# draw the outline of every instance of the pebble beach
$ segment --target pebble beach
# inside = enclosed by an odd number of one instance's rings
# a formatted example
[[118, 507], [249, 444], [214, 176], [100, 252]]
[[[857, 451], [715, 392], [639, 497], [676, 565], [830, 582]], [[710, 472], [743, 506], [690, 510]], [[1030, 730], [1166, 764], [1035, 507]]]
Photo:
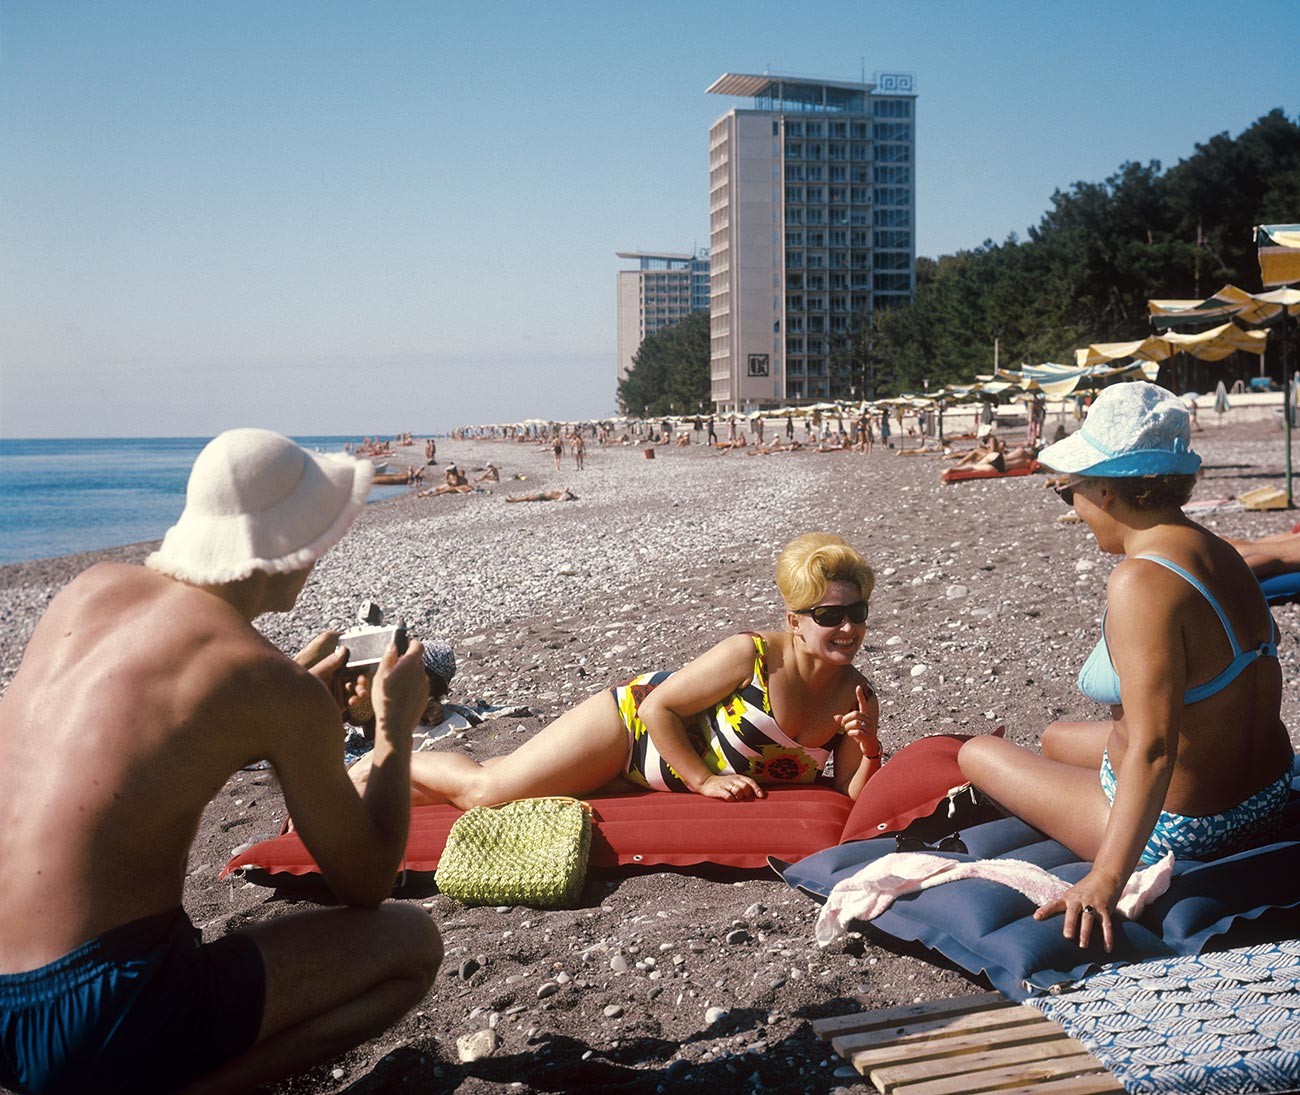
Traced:
[[[1102, 717], [1077, 691], [1074, 677], [1096, 638], [1112, 557], [1104, 555], [1039, 476], [943, 485], [937, 456], [801, 452], [756, 456], [705, 448], [588, 447], [583, 471], [531, 443], [442, 441], [426, 485], [452, 460], [475, 481], [490, 460], [503, 478], [473, 494], [389, 499], [367, 507], [350, 534], [320, 562], [293, 612], [257, 621], [268, 638], [291, 653], [326, 626], [350, 624], [361, 601], [375, 601], [419, 637], [448, 639], [460, 661], [451, 700], [528, 707], [531, 715], [494, 720], [436, 744], [482, 757], [508, 751], [573, 703], [643, 670], [674, 668], [738, 629], [781, 629], [783, 613], [771, 572], [782, 544], [806, 530], [838, 532], [865, 553], [878, 573], [860, 665], [881, 695], [881, 739], [887, 752], [929, 732], [981, 733], [1004, 724], [1009, 738], [1030, 745], [1049, 720]], [[823, 951], [812, 940], [817, 906], [764, 873], [658, 871], [589, 877], [580, 906], [572, 910], [466, 909], [437, 893], [404, 899], [424, 905], [442, 929], [447, 956], [434, 990], [416, 1012], [378, 1039], [271, 1092], [565, 1091], [597, 1086], [620, 1093], [691, 1089], [823, 1091], [854, 1087], [856, 1074], [811, 1034], [811, 1019], [979, 991], [966, 976], [855, 934]], [[272, 772], [237, 772], [207, 809], [192, 856], [184, 903], [207, 938], [283, 913], [306, 899], [216, 875], [235, 849], [277, 831], [285, 812]], [[1230, 415], [1193, 436], [1206, 464], [1193, 501], [1232, 498], [1260, 486], [1281, 486], [1286, 457], [1282, 433], [1269, 422], [1234, 423]], [[152, 545], [0, 566], [0, 690], [8, 686], [36, 619], [61, 586], [99, 559], [141, 561]], [[1290, 528], [1294, 513], [1229, 510], [1202, 521], [1222, 534], [1258, 536]], [[1284, 678], [1295, 681], [1300, 605], [1276, 607]], [[505, 496], [568, 486], [576, 501], [506, 504]], [[1282, 716], [1300, 745], [1300, 696], [1288, 686]], [[398, 450], [398, 462], [423, 463], [423, 444]]]

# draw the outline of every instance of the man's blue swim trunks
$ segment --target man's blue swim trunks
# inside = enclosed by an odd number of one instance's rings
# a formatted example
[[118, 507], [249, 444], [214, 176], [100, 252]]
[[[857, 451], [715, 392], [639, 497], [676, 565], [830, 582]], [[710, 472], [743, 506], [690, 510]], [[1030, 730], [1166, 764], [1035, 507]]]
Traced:
[[0, 1084], [24, 1093], [147, 1093], [171, 1091], [211, 1071], [253, 1045], [260, 1028], [265, 994], [265, 968], [257, 945], [246, 936], [230, 935], [205, 946], [183, 910], [179, 908], [116, 927], [40, 969], [0, 977]]

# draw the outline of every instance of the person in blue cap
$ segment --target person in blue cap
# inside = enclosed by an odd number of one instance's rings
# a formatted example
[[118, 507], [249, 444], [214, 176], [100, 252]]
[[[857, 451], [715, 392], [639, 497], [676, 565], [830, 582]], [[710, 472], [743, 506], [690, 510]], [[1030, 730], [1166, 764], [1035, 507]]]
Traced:
[[1051, 724], [1042, 735], [1042, 756], [993, 737], [974, 738], [963, 746], [958, 761], [972, 783], [1006, 809], [1093, 863], [1091, 871], [1060, 898], [1038, 908], [1038, 919], [1064, 913], [1063, 934], [1086, 947], [1099, 932], [1108, 952], [1112, 946], [1114, 909], [1133, 868], [1165, 858], [1211, 859], [1263, 842], [1277, 826], [1289, 793], [1293, 751], [1280, 715], [1282, 675], [1277, 656], [1277, 633], [1258, 583], [1236, 549], [1183, 514], [1202, 461], [1189, 447], [1190, 421], [1186, 407], [1171, 393], [1147, 382], [1112, 385], [1094, 402], [1081, 430], [1042, 451], [1038, 460], [1067, 478], [1054, 489], [1088, 526], [1102, 551], [1123, 557], [1108, 579], [1101, 637], [1078, 676], [1082, 694], [1110, 708], [1102, 721]]

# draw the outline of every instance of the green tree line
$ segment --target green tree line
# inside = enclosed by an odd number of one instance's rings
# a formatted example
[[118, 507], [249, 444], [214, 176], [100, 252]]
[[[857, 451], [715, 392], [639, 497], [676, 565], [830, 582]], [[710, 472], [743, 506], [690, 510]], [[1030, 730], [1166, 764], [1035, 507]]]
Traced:
[[1261, 289], [1252, 226], [1300, 221], [1300, 127], [1279, 108], [1260, 118], [1236, 138], [1222, 133], [1197, 146], [1194, 154], [1164, 172], [1158, 162], [1125, 164], [1103, 183], [1078, 182], [1052, 195], [1050, 208], [1025, 240], [988, 241], [973, 250], [917, 262], [917, 290], [911, 303], [875, 316], [871, 327], [858, 332], [841, 353], [861, 375], [869, 365], [877, 377], [877, 395], [965, 380], [992, 369], [994, 337], [1000, 342], [1000, 363], [1073, 362], [1072, 350], [1090, 343], [1136, 339], [1149, 335], [1148, 298], [1204, 298], [1229, 282], [1252, 292]]
[[696, 312], [674, 325], [647, 336], [634, 356], [628, 375], [618, 384], [618, 399], [627, 414], [655, 416], [694, 413], [710, 406], [710, 374], [709, 370], [710, 336], [709, 316], [707, 312]]

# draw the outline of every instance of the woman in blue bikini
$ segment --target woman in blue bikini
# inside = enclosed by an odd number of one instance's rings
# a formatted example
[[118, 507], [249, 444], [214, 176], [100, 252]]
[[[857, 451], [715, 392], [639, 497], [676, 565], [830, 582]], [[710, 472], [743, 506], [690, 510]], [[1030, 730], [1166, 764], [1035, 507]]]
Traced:
[[[646, 789], [694, 793], [735, 801], [764, 797], [766, 784], [813, 782], [833, 754], [835, 786], [855, 799], [881, 763], [877, 699], [854, 662], [863, 641], [874, 574], [864, 558], [839, 537], [810, 532], [787, 545], [777, 563], [777, 582], [786, 605], [786, 630], [734, 634], [674, 673], [647, 673], [597, 694], [556, 719], [512, 753], [482, 763], [450, 751], [416, 752], [410, 761], [414, 804], [450, 802], [463, 808], [537, 796], [586, 794], [623, 779]], [[370, 767], [364, 757], [348, 773], [358, 786], [366, 782]]]
[[1037, 909], [1038, 919], [1064, 913], [1064, 935], [1086, 947], [1098, 927], [1110, 952], [1114, 909], [1125, 883], [1139, 861], [1150, 865], [1171, 851], [1176, 858], [1211, 859], [1263, 842], [1276, 827], [1290, 790], [1291, 742], [1280, 717], [1282, 677], [1277, 655], [1275, 628], [1257, 581], [1235, 549], [1183, 515], [1201, 459], [1189, 450], [1190, 422], [1185, 407], [1170, 392], [1147, 383], [1123, 383], [1104, 390], [1078, 433], [1042, 451], [1040, 462], [1070, 477], [1056, 490], [1088, 526], [1103, 552], [1125, 556], [1109, 578], [1101, 638], [1078, 675], [1081, 692], [1112, 710], [1104, 722], [1054, 723], [1043, 732], [1041, 756], [996, 738], [973, 738], [958, 754], [963, 773], [1003, 807], [1094, 863], [1091, 871], [1059, 899]]

